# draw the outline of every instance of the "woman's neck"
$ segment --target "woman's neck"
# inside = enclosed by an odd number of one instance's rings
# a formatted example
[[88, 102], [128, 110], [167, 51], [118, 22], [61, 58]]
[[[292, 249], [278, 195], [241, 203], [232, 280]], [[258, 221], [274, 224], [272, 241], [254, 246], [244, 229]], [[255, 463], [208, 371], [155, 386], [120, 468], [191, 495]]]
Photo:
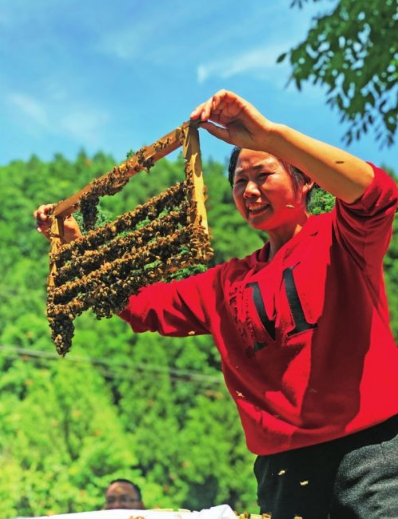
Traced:
[[283, 246], [301, 231], [304, 225], [310, 216], [306, 213], [300, 220], [282, 227], [278, 227], [277, 229], [267, 231], [268, 236], [270, 245], [269, 252], [268, 261], [271, 261], [272, 259]]

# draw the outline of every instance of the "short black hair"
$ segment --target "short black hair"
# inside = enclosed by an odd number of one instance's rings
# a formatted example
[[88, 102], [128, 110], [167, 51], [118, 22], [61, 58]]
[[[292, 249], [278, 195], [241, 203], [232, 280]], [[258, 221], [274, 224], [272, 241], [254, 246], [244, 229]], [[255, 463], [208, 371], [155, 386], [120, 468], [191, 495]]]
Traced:
[[118, 478], [111, 481], [110, 482], [108, 486], [108, 487], [113, 484], [116, 483], [125, 483], [129, 484], [133, 487], [137, 494], [139, 500], [142, 500], [142, 495], [140, 487], [131, 481], [127, 479], [123, 478]]
[[[296, 167], [287, 162], [282, 160], [275, 157], [281, 163], [292, 178], [294, 190], [297, 192], [299, 187], [312, 181], [306, 174]], [[233, 187], [234, 177], [237, 164], [240, 153], [243, 149], [239, 147], [234, 147], [231, 154], [228, 166], [228, 179], [231, 186]], [[310, 199], [311, 191], [308, 191], [306, 199], [306, 205], [308, 205]]]
[[231, 186], [232, 188], [233, 186], [234, 177], [238, 159], [242, 148], [238, 147], [234, 147], [231, 153], [228, 166], [228, 179]]

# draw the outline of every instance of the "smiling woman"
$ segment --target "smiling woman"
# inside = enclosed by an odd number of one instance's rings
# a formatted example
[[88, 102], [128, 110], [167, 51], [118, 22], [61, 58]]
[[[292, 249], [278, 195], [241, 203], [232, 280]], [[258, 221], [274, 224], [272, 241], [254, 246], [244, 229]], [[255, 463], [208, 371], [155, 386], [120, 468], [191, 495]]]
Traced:
[[[235, 205], [251, 227], [267, 231], [268, 240], [262, 248], [241, 259], [234, 258], [203, 273], [170, 283], [158, 283], [143, 288], [129, 298], [127, 307], [118, 314], [138, 333], [150, 331], [177, 338], [210, 333], [220, 353], [225, 381], [239, 412], [248, 448], [258, 456], [254, 467], [258, 485], [258, 500], [262, 513], [269, 513], [275, 519], [286, 519], [298, 516], [308, 519], [368, 519], [376, 509], [381, 517], [398, 517], [398, 352], [389, 325], [389, 314], [382, 272], [383, 258], [388, 248], [398, 197], [397, 185], [384, 171], [346, 152], [267, 119], [249, 103], [235, 94], [222, 90], [195, 109], [190, 116], [212, 135], [240, 148], [230, 169]], [[307, 212], [306, 201], [314, 182], [336, 197], [336, 207], [330, 212], [312, 217]]]
[[265, 152], [244, 149], [239, 152], [236, 162], [235, 173], [232, 179], [233, 185], [233, 195], [236, 206], [243, 217], [253, 228], [267, 232], [271, 243], [270, 260], [274, 254], [273, 248], [277, 246], [272, 243], [284, 243], [299, 232], [308, 218], [307, 207], [307, 198], [314, 184], [309, 178], [297, 172], [298, 181], [294, 183], [292, 175], [280, 161], [271, 155]]
[[[292, 179], [294, 189], [297, 191], [303, 183], [307, 183], [311, 181], [311, 179], [301, 171], [297, 168], [293, 166], [285, 161], [280, 160], [281, 163], [289, 173]], [[228, 178], [232, 187], [234, 183], [234, 178], [236, 171], [237, 161], [241, 152], [241, 148], [235, 146], [231, 154], [228, 166]], [[306, 201], [307, 207], [309, 202], [311, 191], [309, 191], [306, 197]]]

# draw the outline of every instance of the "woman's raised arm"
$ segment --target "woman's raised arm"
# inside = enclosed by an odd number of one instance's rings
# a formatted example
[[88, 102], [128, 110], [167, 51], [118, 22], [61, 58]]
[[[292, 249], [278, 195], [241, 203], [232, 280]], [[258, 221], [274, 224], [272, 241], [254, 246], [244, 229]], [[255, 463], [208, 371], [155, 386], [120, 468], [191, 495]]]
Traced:
[[239, 147], [267, 152], [297, 167], [323, 188], [347, 203], [352, 203], [360, 197], [373, 180], [374, 173], [372, 167], [364, 161], [347, 152], [301, 133], [287, 126], [271, 122], [267, 119], [252, 105], [242, 98], [232, 92], [221, 90], [204, 103], [198, 106], [191, 114], [191, 119], [201, 119], [201, 126], [218, 138]]

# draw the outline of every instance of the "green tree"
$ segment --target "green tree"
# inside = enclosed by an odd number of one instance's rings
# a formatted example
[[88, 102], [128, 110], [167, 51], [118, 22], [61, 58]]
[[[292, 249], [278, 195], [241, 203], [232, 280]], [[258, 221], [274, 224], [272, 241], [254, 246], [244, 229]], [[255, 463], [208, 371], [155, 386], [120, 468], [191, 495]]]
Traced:
[[[338, 0], [328, 13], [317, 16], [304, 41], [277, 59], [281, 61], [288, 55], [292, 68], [291, 78], [300, 90], [303, 82], [307, 81], [327, 87], [327, 103], [338, 110], [342, 121], [348, 121], [348, 129], [343, 138], [348, 144], [353, 140], [359, 139], [370, 127], [374, 128], [376, 138], [382, 145], [393, 145], [397, 127], [398, 115], [398, 9], [396, 0], [369, 0], [365, 2], [354, 0]], [[307, 0], [293, 0], [292, 5], [301, 7]]]
[[[56, 202], [69, 196], [96, 177], [110, 171], [114, 164], [113, 159], [100, 153], [91, 158], [82, 151], [75, 161], [69, 161], [59, 154], [46, 163], [33, 156], [28, 162], [16, 161], [0, 170], [0, 223], [2, 234], [0, 245], [0, 265], [3, 275], [0, 288], [0, 366], [1, 373], [0, 424], [0, 472], [6, 477], [0, 481], [0, 517], [97, 509], [102, 506], [103, 491], [112, 476], [130, 477], [141, 484], [147, 506], [200, 508], [225, 502], [238, 509], [253, 509], [255, 498], [251, 473], [252, 457], [247, 451], [237, 412], [223, 385], [218, 354], [210, 337], [172, 339], [150, 334], [134, 335], [119, 318], [97, 321], [89, 311], [77, 319], [73, 349], [66, 359], [55, 359], [45, 314], [45, 288], [48, 269], [48, 244], [34, 229], [32, 212], [40, 203]], [[211, 162], [204, 165], [208, 190], [209, 219], [218, 262], [249, 253], [263, 242], [254, 232], [244, 232], [246, 225], [234, 209], [230, 189], [221, 165]], [[164, 159], [153, 168], [150, 174], [140, 173], [115, 197], [101, 199], [102, 212], [113, 217], [133, 208], [184, 177], [183, 160], [180, 154], [174, 161]], [[213, 461], [207, 466], [194, 458], [202, 450], [210, 460], [212, 448], [217, 446], [223, 455], [219, 472]], [[231, 234], [241, 233], [240, 243], [230, 240], [222, 228], [227, 221]], [[206, 426], [206, 436], [201, 435], [201, 420]], [[103, 427], [98, 423], [101, 416], [109, 425]], [[216, 417], [222, 417], [222, 424], [216, 422]], [[228, 441], [233, 447], [228, 454]]]
[[42, 515], [50, 513], [75, 512], [101, 508], [103, 504], [103, 490], [111, 478], [121, 472], [137, 479], [140, 473], [132, 468], [137, 464], [131, 437], [122, 427], [117, 417], [117, 409], [113, 406], [110, 393], [104, 388], [102, 377], [90, 368], [74, 365], [69, 361], [56, 362], [46, 366], [30, 362], [27, 356], [12, 362], [2, 374], [0, 381], [1, 394], [0, 401], [0, 473], [4, 470], [15, 484], [12, 493], [13, 503], [7, 495], [9, 481], [3, 481], [0, 487], [0, 518], [10, 517], [11, 509], [15, 515]]

